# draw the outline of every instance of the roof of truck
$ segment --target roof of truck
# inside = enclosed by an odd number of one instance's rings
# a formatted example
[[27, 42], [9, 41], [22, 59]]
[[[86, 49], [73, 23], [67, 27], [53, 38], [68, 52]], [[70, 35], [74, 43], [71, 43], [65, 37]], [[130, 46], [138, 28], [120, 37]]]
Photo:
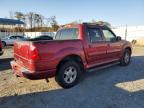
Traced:
[[82, 24], [86, 25], [90, 25], [95, 26], [105, 27], [110, 28], [110, 27], [103, 23], [99, 24], [100, 23], [89, 23], [85, 22]]
[[107, 28], [111, 28], [109, 27], [103, 23], [101, 24], [97, 23], [93, 23], [85, 22], [83, 23], [74, 24], [72, 23], [66, 24], [61, 26], [61, 28], [66, 28], [75, 27], [79, 25], [83, 25], [94, 26], [98, 26]]

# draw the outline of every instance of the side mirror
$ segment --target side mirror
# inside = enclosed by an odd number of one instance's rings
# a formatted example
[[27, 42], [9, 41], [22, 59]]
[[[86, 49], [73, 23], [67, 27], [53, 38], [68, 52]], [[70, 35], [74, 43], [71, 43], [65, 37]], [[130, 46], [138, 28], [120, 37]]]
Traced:
[[123, 39], [119, 36], [117, 36], [116, 39], [117, 41], [121, 41]]

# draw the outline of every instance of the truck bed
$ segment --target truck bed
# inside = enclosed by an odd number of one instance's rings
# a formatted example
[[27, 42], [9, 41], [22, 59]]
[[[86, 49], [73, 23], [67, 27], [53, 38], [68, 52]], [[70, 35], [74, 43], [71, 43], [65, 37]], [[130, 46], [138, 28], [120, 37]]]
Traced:
[[[17, 63], [23, 67], [31, 71], [31, 72], [36, 71], [41, 71], [50, 69], [54, 69], [56, 68], [56, 64], [64, 57], [70, 54], [74, 54], [77, 50], [79, 53], [79, 54], [83, 54], [83, 52], [81, 52], [83, 48], [83, 47], [80, 40], [78, 39], [74, 40], [48, 40], [30, 41], [25, 40], [21, 41], [16, 41], [14, 45], [14, 57]], [[37, 59], [33, 60], [32, 59], [32, 52], [37, 54]]]

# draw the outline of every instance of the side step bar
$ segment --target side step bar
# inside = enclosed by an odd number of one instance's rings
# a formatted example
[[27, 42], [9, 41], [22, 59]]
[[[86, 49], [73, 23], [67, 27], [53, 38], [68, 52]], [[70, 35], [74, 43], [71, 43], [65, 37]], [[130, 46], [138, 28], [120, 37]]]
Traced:
[[116, 62], [108, 64], [107, 64], [94, 67], [87, 70], [87, 72], [91, 72], [103, 69], [116, 65], [117, 65], [121, 62]]

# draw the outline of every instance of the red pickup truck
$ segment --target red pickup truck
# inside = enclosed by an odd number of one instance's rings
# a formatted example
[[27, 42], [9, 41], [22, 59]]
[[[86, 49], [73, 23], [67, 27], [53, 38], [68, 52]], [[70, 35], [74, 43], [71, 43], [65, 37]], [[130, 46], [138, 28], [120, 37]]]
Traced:
[[0, 55], [4, 54], [3, 53], [2, 48], [2, 42], [0, 38]]
[[14, 45], [14, 58], [15, 60], [11, 62], [11, 65], [14, 72], [17, 76], [25, 77], [31, 79], [47, 79], [50, 77], [54, 77], [55, 75], [55, 78], [59, 85], [60, 85], [65, 88], [69, 88], [72, 87], [77, 84], [80, 78], [81, 74], [85, 71], [94, 69], [99, 67], [102, 66], [114, 63], [120, 63], [120, 64], [125, 66], [129, 64], [130, 62], [132, 50], [131, 45], [128, 41], [122, 40], [121, 41], [121, 37], [115, 35], [107, 26], [103, 25], [96, 24], [90, 23], [82, 23], [84, 24], [71, 25], [67, 25], [63, 27], [59, 30], [58, 31], [55, 37], [55, 39], [51, 40], [42, 40], [44, 39], [16, 41]]

